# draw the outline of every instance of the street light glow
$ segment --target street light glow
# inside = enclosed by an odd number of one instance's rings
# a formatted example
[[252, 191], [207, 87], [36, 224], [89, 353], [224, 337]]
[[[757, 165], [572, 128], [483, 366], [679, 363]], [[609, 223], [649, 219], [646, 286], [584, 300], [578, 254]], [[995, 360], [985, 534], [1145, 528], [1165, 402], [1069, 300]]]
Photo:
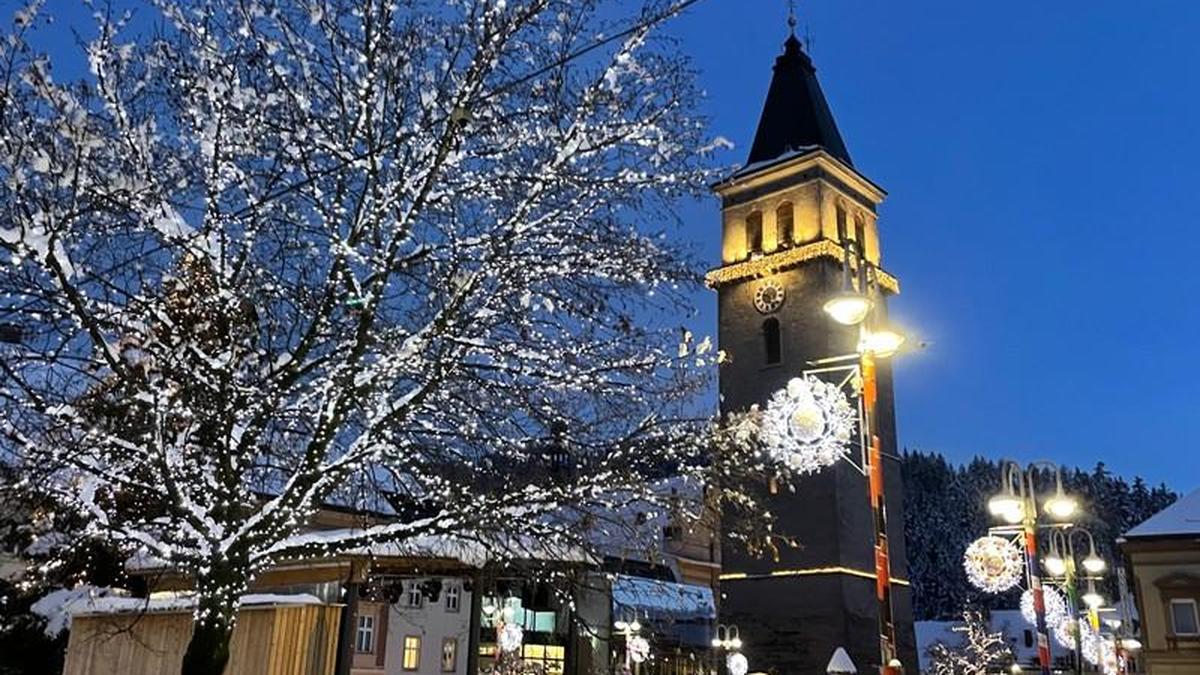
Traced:
[[1052, 576], [1059, 577], [1065, 575], [1067, 568], [1065, 560], [1056, 553], [1052, 553], [1043, 560], [1043, 565], [1047, 572]]
[[1103, 572], [1106, 568], [1106, 562], [1093, 552], [1082, 561], [1082, 565], [1089, 573], [1098, 574]]
[[892, 330], [882, 329], [882, 330], [865, 333], [860, 340], [859, 351], [876, 357], [885, 358], [893, 355], [898, 351], [905, 341], [905, 337], [901, 334]]
[[1045, 507], [1045, 511], [1050, 515], [1059, 520], [1065, 520], [1070, 518], [1077, 510], [1077, 502], [1072, 498], [1060, 492], [1046, 502]]
[[872, 302], [867, 296], [851, 291], [845, 291], [835, 296], [823, 305], [823, 310], [835, 321], [840, 324], [849, 326], [861, 324], [865, 319], [872, 307]]

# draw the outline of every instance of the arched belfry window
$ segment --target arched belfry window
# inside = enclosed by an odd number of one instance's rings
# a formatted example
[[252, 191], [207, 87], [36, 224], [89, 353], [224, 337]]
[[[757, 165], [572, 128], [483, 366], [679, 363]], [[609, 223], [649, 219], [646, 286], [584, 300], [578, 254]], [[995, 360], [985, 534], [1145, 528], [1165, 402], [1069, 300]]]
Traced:
[[746, 235], [747, 252], [751, 254], [756, 253], [761, 253], [763, 249], [763, 237], [762, 214], [756, 211], [750, 214], [746, 219], [745, 225]]
[[769, 365], [774, 364], [779, 364], [781, 361], [781, 334], [780, 325], [778, 319], [773, 317], [765, 319], [762, 325], [762, 330], [765, 352], [765, 363]]
[[777, 208], [776, 213], [777, 235], [777, 240], [780, 247], [788, 246], [795, 242], [794, 223], [794, 212], [792, 203], [786, 202]]
[[856, 245], [861, 255], [866, 255], [866, 243], [865, 224], [862, 218], [855, 218], [855, 235]]

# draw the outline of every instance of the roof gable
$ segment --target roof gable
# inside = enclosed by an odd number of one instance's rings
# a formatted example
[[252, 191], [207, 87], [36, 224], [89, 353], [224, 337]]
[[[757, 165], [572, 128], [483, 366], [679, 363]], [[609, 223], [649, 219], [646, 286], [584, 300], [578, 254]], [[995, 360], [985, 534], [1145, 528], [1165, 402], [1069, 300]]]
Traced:
[[1138, 538], [1200, 535], [1200, 489], [1197, 489], [1128, 531], [1125, 536], [1129, 538]]

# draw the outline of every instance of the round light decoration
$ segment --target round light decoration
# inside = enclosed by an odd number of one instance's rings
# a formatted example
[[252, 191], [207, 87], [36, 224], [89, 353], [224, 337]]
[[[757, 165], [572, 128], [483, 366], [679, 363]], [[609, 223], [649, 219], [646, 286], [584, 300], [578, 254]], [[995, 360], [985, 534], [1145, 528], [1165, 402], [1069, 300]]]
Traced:
[[[1067, 618], [1067, 603], [1061, 592], [1054, 588], [1043, 586], [1043, 596], [1045, 608], [1045, 619], [1048, 626], [1054, 627]], [[1020, 610], [1023, 617], [1031, 624], [1036, 624], [1036, 616], [1032, 589], [1027, 589], [1022, 594], [1020, 601]]]
[[1020, 582], [1023, 570], [1023, 555], [1020, 548], [1008, 539], [995, 536], [985, 536], [973, 542], [967, 549], [964, 556], [964, 566], [968, 579], [973, 586], [990, 593], [999, 593], [1012, 588]]
[[762, 416], [761, 439], [772, 459], [797, 473], [812, 473], [837, 462], [843, 454], [852, 437], [858, 415], [840, 388], [833, 384], [811, 377], [790, 379], [786, 388], [778, 391], [771, 397]]
[[647, 639], [639, 635], [636, 635], [629, 638], [627, 645], [630, 658], [634, 663], [643, 663], [649, 657], [650, 651], [650, 646]]
[[753, 300], [755, 308], [761, 313], [766, 314], [772, 313], [778, 310], [782, 305], [785, 299], [785, 293], [783, 287], [773, 281], [767, 281], [759, 285], [755, 291]]
[[745, 675], [748, 671], [748, 661], [746, 657], [739, 652], [735, 652], [728, 655], [726, 660], [726, 664], [729, 675]]
[[502, 652], [511, 653], [520, 649], [523, 642], [523, 630], [519, 625], [512, 623], [505, 623], [498, 632], [497, 637], [497, 643]]

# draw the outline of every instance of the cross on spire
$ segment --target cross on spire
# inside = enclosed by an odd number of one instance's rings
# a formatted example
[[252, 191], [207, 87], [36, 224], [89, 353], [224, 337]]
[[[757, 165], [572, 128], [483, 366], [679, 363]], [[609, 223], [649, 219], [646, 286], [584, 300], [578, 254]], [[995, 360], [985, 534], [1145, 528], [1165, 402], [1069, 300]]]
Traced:
[[796, 4], [795, 0], [788, 0], [788, 15], [787, 22], [790, 34], [794, 36], [797, 23], [796, 14]]

